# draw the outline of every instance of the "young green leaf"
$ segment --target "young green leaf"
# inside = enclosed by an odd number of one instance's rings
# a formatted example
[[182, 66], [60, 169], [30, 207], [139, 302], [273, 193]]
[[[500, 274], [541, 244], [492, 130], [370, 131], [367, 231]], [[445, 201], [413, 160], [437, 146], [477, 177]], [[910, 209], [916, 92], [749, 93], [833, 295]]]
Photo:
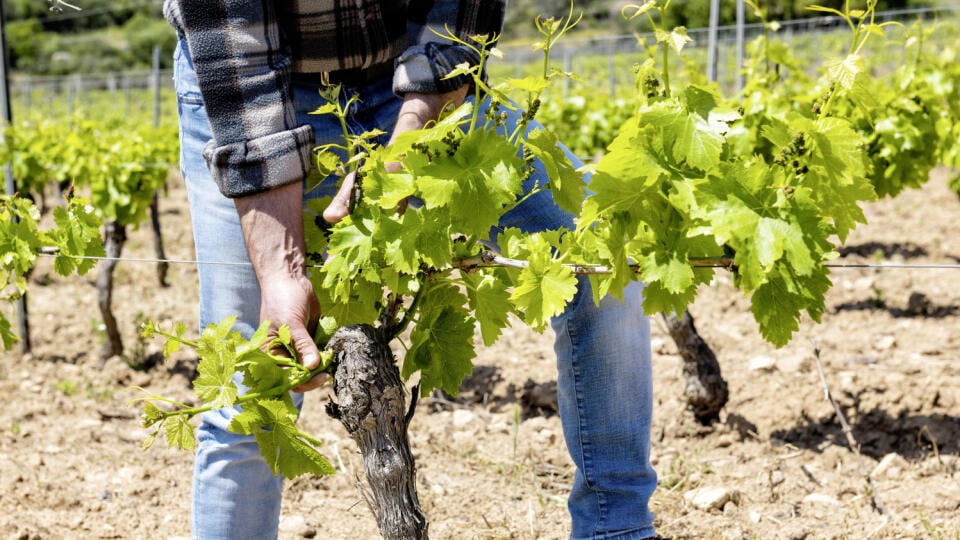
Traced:
[[280, 474], [287, 478], [293, 478], [305, 474], [329, 475], [335, 472], [334, 467], [316, 450], [320, 445], [319, 441], [298, 429], [294, 424], [299, 412], [288, 398], [267, 400], [245, 404], [242, 411], [234, 417], [229, 425], [231, 431], [246, 435], [253, 435], [265, 459], [273, 474]]

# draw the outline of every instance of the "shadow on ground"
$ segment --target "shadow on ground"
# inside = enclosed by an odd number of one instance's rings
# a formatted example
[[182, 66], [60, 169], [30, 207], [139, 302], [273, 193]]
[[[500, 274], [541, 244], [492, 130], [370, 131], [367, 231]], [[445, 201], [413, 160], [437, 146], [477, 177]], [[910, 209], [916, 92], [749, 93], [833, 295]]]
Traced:
[[[863, 412], [850, 409], [844, 411], [851, 425], [853, 437], [859, 445], [862, 454], [878, 459], [895, 452], [906, 459], [919, 459], [934, 455], [960, 455], [960, 417], [938, 413], [924, 414], [915, 414], [902, 410], [894, 415], [880, 408], [874, 408]], [[804, 422], [787, 429], [773, 431], [770, 437], [805, 449], [822, 450], [825, 445], [849, 446], [841, 425], [836, 415], [831, 415], [815, 418], [804, 415]]]

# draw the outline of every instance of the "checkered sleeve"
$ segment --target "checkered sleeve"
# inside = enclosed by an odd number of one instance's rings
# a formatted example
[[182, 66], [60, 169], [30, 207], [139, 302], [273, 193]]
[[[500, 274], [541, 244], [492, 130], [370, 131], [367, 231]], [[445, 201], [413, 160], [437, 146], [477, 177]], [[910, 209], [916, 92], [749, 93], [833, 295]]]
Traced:
[[445, 93], [472, 82], [468, 76], [462, 75], [449, 79], [445, 78], [457, 65], [466, 62], [475, 66], [480, 60], [476, 51], [441, 37], [448, 29], [461, 39], [470, 42], [471, 36], [499, 34], [502, 30], [506, 0], [432, 0], [422, 1], [412, 0], [408, 11], [411, 46], [397, 59], [394, 80], [394, 90], [399, 96], [409, 92], [432, 93]]
[[291, 57], [289, 45], [285, 43], [279, 30], [274, 2], [266, 0], [167, 0], [164, 10], [166, 17], [186, 40], [194, 65], [209, 120], [213, 138], [205, 148], [203, 154], [213, 177], [223, 194], [229, 197], [248, 195], [302, 180], [309, 169], [313, 135], [311, 126], [297, 126], [290, 85]]

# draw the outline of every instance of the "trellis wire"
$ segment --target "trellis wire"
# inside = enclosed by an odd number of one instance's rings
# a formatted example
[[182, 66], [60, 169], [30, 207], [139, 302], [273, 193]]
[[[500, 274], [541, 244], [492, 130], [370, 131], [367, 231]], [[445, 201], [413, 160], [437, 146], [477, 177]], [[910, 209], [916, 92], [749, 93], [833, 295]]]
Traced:
[[[249, 261], [230, 261], [183, 259], [142, 258], [86, 256], [62, 254], [54, 247], [40, 249], [39, 255], [45, 257], [66, 257], [83, 260], [107, 261], [141, 263], [154, 263], [232, 266], [252, 266]], [[960, 263], [882, 263], [826, 262], [822, 266], [834, 269], [877, 269], [922, 270], [943, 269], [960, 270]], [[504, 267], [521, 269], [527, 266], [527, 261], [502, 257], [488, 251], [476, 256], [451, 262], [454, 266], [463, 269], [469, 269], [487, 267]], [[733, 259], [727, 258], [690, 259], [692, 266], [703, 268], [724, 268], [731, 269], [735, 267]], [[563, 264], [562, 266], [573, 269], [576, 275], [602, 275], [611, 273], [610, 269], [602, 265], [578, 264]], [[307, 264], [307, 268], [319, 268], [322, 266]]]

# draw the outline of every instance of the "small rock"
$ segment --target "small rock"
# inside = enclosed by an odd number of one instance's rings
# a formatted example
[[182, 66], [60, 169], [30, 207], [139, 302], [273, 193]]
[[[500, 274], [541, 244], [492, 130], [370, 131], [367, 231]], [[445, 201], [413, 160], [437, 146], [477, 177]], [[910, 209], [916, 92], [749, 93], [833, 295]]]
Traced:
[[152, 376], [150, 373], [139, 371], [134, 371], [128, 375], [129, 381], [127, 382], [128, 386], [132, 386], [144, 388], [150, 386], [152, 382]]
[[770, 480], [771, 486], [776, 486], [784, 482], [785, 478], [782, 472], [777, 470], [770, 473]]
[[551, 423], [549, 420], [541, 416], [537, 416], [523, 420], [521, 427], [524, 431], [528, 431], [533, 434], [535, 434], [545, 429], [550, 429]]
[[102, 427], [103, 423], [101, 420], [92, 418], [85, 418], [78, 421], [75, 425], [76, 428], [85, 429], [92, 429], [96, 430]]
[[748, 518], [751, 523], [755, 525], [759, 524], [761, 522], [762, 518], [761, 514], [759, 512], [755, 511], [750, 511], [749, 514]]
[[872, 290], [875, 284], [875, 280], [870, 277], [864, 277], [859, 279], [854, 282], [854, 288], [861, 290]]
[[888, 350], [896, 346], [896, 338], [892, 335], [884, 335], [879, 337], [874, 341], [873, 345], [874, 349], [881, 351]]
[[42, 388], [31, 380], [25, 380], [20, 383], [20, 389], [24, 392], [34, 393], [38, 393]]
[[748, 371], [762, 371], [766, 372], [773, 371], [776, 367], [776, 360], [767, 356], [758, 356], [750, 359], [748, 366]]
[[304, 517], [296, 515], [294, 516], [283, 516], [280, 521], [279, 526], [279, 532], [303, 538], [312, 538], [316, 536], [316, 529], [308, 525]]
[[555, 444], [557, 439], [556, 433], [550, 429], [543, 429], [536, 434], [536, 441], [538, 446], [543, 447], [547, 447], [551, 446]]
[[705, 487], [692, 490], [684, 494], [684, 498], [688, 503], [697, 508], [703, 510], [718, 510], [723, 509], [727, 502], [739, 503], [740, 493], [735, 490], [723, 487]]
[[873, 365], [878, 363], [878, 359], [876, 356], [862, 355], [845, 358], [844, 363], [848, 365]]
[[459, 428], [467, 425], [477, 419], [476, 414], [469, 410], [465, 409], [458, 409], [453, 411], [452, 420], [453, 426]]
[[[150, 434], [147, 430], [141, 429], [135, 429], [133, 430], [126, 430], [117, 433], [117, 437], [124, 442], [133, 443], [142, 443], [148, 438]], [[105, 433], [106, 429], [102, 431]]]
[[739, 540], [750, 537], [745, 536], [741, 528], [737, 526], [726, 530], [721, 533], [721, 538], [724, 540]]
[[887, 453], [880, 461], [870, 474], [871, 477], [876, 478], [882, 475], [892, 479], [898, 478], [902, 474], [903, 470], [909, 466], [905, 459], [898, 454], [894, 453]]
[[802, 500], [802, 502], [808, 504], [821, 504], [833, 506], [839, 506], [841, 503], [836, 499], [828, 495], [820, 493], [812, 493], [805, 496]]
[[809, 356], [801, 355], [785, 356], [777, 360], [776, 365], [777, 370], [783, 373], [797, 373], [806, 372], [810, 370], [812, 366], [812, 360]]

